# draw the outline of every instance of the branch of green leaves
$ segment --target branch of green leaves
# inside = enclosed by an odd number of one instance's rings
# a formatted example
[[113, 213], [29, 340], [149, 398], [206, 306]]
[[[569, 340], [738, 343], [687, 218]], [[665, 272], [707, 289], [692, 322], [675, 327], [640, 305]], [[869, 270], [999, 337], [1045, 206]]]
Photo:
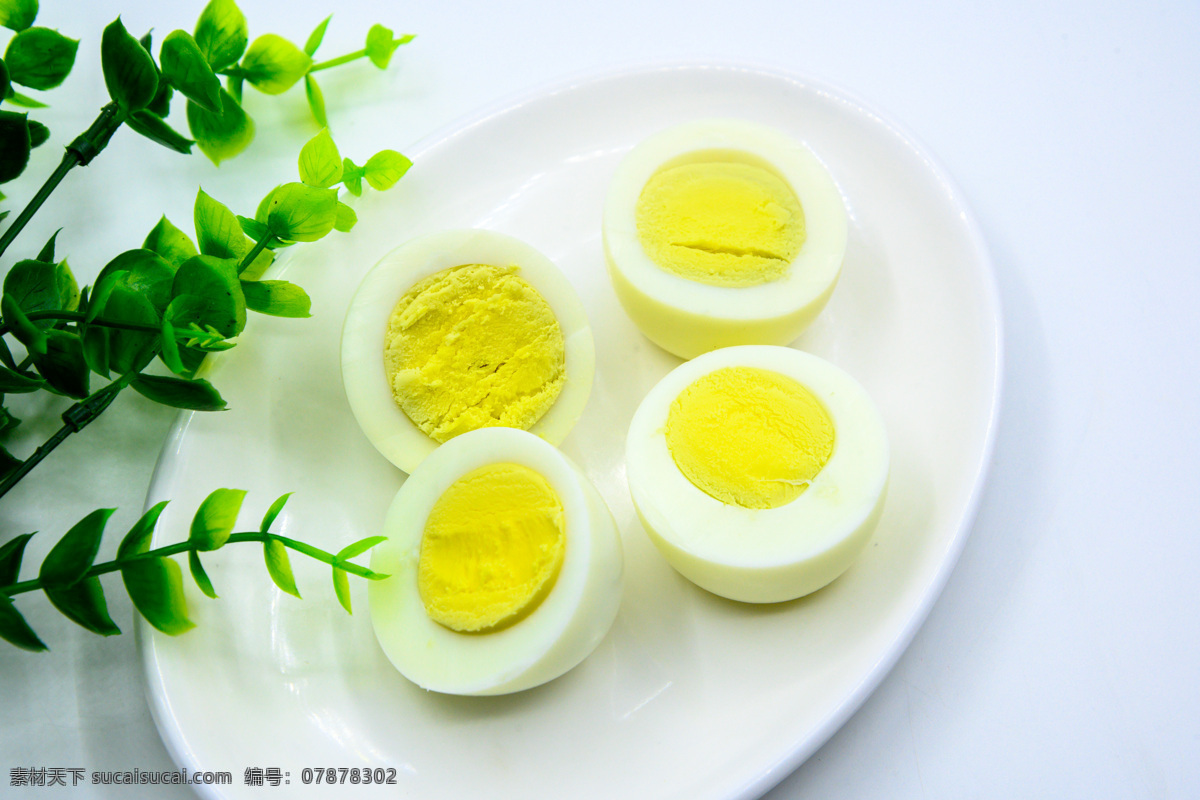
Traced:
[[[395, 50], [415, 38], [411, 35], [395, 36], [391, 30], [377, 23], [368, 32], [363, 49], [321, 62], [313, 61], [331, 18], [324, 19], [310, 35], [302, 49], [277, 34], [263, 34], [250, 43], [246, 18], [233, 0], [212, 0], [203, 8], [193, 35], [181, 30], [172, 31], [162, 43], [157, 64], [153, 57], [150, 33], [138, 40], [127, 32], [119, 18], [105, 29], [101, 43], [101, 59], [106, 85], [112, 101], [106, 123], [71, 144], [81, 165], [89, 162], [121, 124], [164, 146], [188, 154], [195, 143], [215, 164], [241, 153], [255, 137], [254, 122], [241, 105], [245, 83], [266, 94], [281, 94], [303, 79], [308, 105], [319, 126], [328, 127], [323, 94], [313, 73], [364, 58], [385, 70]], [[42, 91], [55, 88], [65, 80], [74, 64], [78, 42], [49, 28], [32, 26], [38, 12], [38, 0], [0, 0], [0, 24], [16, 32], [0, 62], [0, 100], [25, 108], [45, 107], [41, 101], [16, 91], [13, 84]], [[24, 113], [0, 110], [0, 184], [18, 177], [27, 165], [31, 151], [50, 137], [47, 128]], [[192, 139], [185, 137], [166, 122], [176, 90], [187, 99], [187, 120]]]
[[[63, 414], [64, 429], [24, 461], [0, 447], [0, 496], [7, 492], [68, 434], [79, 431], [103, 412], [117, 392], [128, 386], [155, 402], [183, 409], [210, 411], [224, 409], [225, 403], [214, 386], [196, 375], [208, 353], [229, 348], [245, 327], [248, 310], [279, 317], [309, 317], [310, 300], [303, 288], [284, 280], [260, 279], [278, 248], [322, 239], [334, 230], [349, 231], [357, 221], [354, 211], [339, 199], [339, 184], [359, 195], [364, 181], [376, 190], [388, 190], [405, 174], [412, 162], [399, 153], [388, 149], [371, 156], [361, 167], [342, 157], [326, 129], [303, 146], [299, 158], [300, 181], [279, 185], [264, 197], [253, 217], [239, 216], [200, 189], [194, 205], [195, 242], [163, 216], [139, 248], [120, 253], [102, 269], [93, 285], [80, 291], [66, 260], [55, 260], [55, 233], [34, 259], [19, 261], [5, 277], [0, 298], [0, 395], [44, 390], [80, 400]], [[0, 434], [18, 424], [18, 419], [0, 404]], [[25, 347], [26, 357], [19, 362], [3, 336], [10, 334]], [[173, 375], [148, 374], [144, 371], [157, 357]], [[92, 373], [112, 381], [97, 391], [90, 388]]]
[[21, 535], [0, 546], [0, 638], [29, 651], [42, 651], [48, 648], [15, 607], [12, 597], [40, 589], [62, 614], [93, 633], [107, 636], [121, 633], [109, 614], [100, 575], [119, 571], [134, 607], [153, 627], [169, 635], [180, 635], [195, 626], [188, 616], [181, 569], [171, 556], [186, 553], [192, 578], [205, 596], [218, 597], [202, 563], [200, 553], [213, 551], [233, 542], [262, 542], [268, 574], [281, 590], [300, 598], [287, 550], [291, 549], [331, 566], [335, 595], [348, 614], [352, 612], [348, 574], [374, 581], [389, 577], [349, 561], [383, 541], [378, 535], [350, 544], [335, 554], [269, 531], [291, 495], [280, 496], [267, 511], [257, 531], [233, 532], [246, 494], [243, 490], [217, 489], [204, 500], [192, 519], [188, 540], [150, 550], [154, 530], [167, 502], [163, 501], [150, 508], [123, 537], [114, 560], [95, 564], [106, 524], [115, 509], [99, 509], [87, 515], [63, 535], [43, 560], [36, 578], [18, 581], [23, 554], [33, 533]]

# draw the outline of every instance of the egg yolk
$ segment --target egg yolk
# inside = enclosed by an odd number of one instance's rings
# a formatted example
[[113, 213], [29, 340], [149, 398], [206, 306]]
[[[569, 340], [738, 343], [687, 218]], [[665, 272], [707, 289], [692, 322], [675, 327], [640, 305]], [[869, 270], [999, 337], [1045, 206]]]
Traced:
[[565, 517], [561, 500], [542, 476], [526, 467], [508, 462], [483, 466], [462, 476], [439, 497], [427, 519], [421, 543], [418, 567], [418, 589], [429, 618], [448, 628], [463, 633], [489, 632], [509, 625], [532, 613], [550, 591], [560, 570], [565, 550]]
[[747, 287], [783, 278], [806, 239], [804, 211], [790, 186], [772, 170], [750, 163], [723, 158], [719, 153], [706, 160], [691, 161], [659, 171], [645, 184], [635, 208], [638, 237], [645, 252], [658, 266], [685, 279], [722, 287]]
[[503, 426], [528, 430], [551, 408], [561, 391], [565, 380], [565, 347], [562, 331], [549, 304], [528, 283], [516, 275], [516, 268], [471, 264], [447, 269], [418, 282], [403, 295], [390, 315], [385, 344], [385, 367], [396, 403], [419, 429], [438, 442], [481, 427]]
[[790, 378], [768, 370], [748, 367], [731, 367], [715, 370], [692, 383], [677, 396], [669, 409], [665, 432], [667, 446], [679, 470], [694, 486], [723, 503], [754, 509], [778, 508], [799, 497], [828, 461], [834, 446], [834, 428], [826, 409], [808, 389]]

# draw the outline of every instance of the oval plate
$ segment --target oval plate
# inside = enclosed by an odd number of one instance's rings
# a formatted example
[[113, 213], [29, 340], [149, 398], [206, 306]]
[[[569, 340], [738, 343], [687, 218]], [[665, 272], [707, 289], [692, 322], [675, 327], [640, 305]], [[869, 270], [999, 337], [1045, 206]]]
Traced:
[[[584, 299], [596, 339], [597, 371], [591, 402], [562, 448], [595, 482], [621, 527], [627, 558], [627, 586], [615, 626], [594, 654], [568, 675], [531, 691], [499, 698], [456, 698], [422, 692], [392, 669], [373, 637], [362, 582], [354, 578], [352, 618], [337, 605], [327, 568], [297, 555], [292, 560], [304, 602], [275, 590], [254, 547], [232, 546], [205, 557], [220, 600], [208, 600], [188, 583], [188, 601], [197, 629], [174, 639], [140, 626], [151, 709], [173, 758], [192, 770], [231, 770], [235, 786], [196, 788], [207, 797], [258, 797], [240, 779], [246, 767], [279, 768], [292, 796], [306, 796], [305, 767], [393, 769], [397, 786], [356, 786], [354, 797], [594, 798], [720, 800], [759, 796], [807, 758], [861, 705], [902, 653], [940, 592], [970, 530], [990, 458], [1000, 391], [1000, 316], [991, 265], [972, 217], [946, 175], [912, 139], [839, 91], [807, 80], [743, 66], [686, 64], [646, 67], [573, 80], [475, 116], [411, 149], [415, 167], [392, 192], [364, 197], [356, 231], [286, 251], [273, 273], [304, 286], [313, 298], [313, 320], [252, 319], [246, 342], [218, 360], [210, 376], [231, 405], [228, 413], [183, 416], [166, 443], [147, 501], [173, 498], [160, 528], [180, 539], [191, 513], [217, 482], [250, 490], [239, 529], [251, 529], [276, 495], [295, 492], [274, 530], [334, 551], [376, 531], [403, 476], [369, 445], [352, 418], [341, 385], [338, 355], [342, 315], [363, 273], [389, 250], [413, 236], [450, 227], [488, 227], [525, 239], [560, 265]], [[863, 558], [828, 588], [797, 602], [769, 606], [745, 606], [704, 593], [674, 573], [658, 555], [635, 519], [624, 478], [623, 441], [640, 398], [679, 361], [648, 343], [622, 312], [606, 276], [599, 230], [607, 182], [621, 156], [648, 134], [691, 118], [737, 116], [777, 127], [806, 142], [825, 161], [843, 193], [852, 220], [844, 272], [830, 305], [797, 343], [857, 376], [881, 407], [894, 449], [891, 485], [883, 519]], [[309, 796], [327, 796], [327, 787], [308, 786]]]

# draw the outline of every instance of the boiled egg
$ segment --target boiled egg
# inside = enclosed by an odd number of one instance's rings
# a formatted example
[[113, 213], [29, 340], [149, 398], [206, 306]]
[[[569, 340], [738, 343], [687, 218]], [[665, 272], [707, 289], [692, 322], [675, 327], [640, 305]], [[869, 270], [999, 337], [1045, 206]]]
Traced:
[[759, 603], [784, 601], [807, 595], [833, 581], [849, 567], [869, 541], [882, 512], [889, 469], [889, 447], [882, 417], [863, 387], [847, 373], [815, 355], [780, 346], [740, 346], [711, 351], [672, 370], [647, 394], [632, 419], [626, 446], [627, 477], [634, 505], [648, 535], [673, 568], [702, 588], [733, 600]]
[[406, 678], [427, 690], [460, 695], [492, 695], [520, 691], [550, 681], [576, 666], [598, 645], [613, 622], [620, 603], [623, 567], [622, 548], [614, 519], [594, 486], [559, 450], [533, 434], [513, 428], [491, 427], [463, 433], [435, 450], [405, 481], [386, 515], [382, 531], [388, 540], [374, 549], [370, 567], [391, 577], [368, 586], [370, 613], [375, 633], [387, 657]]
[[585, 311], [572, 285], [551, 261], [527, 243], [497, 232], [476, 229], [443, 231], [412, 240], [389, 253], [365, 275], [349, 306], [342, 333], [341, 366], [346, 394], [355, 419], [376, 449], [403, 471], [410, 473], [439, 445], [473, 429], [502, 426], [528, 430], [555, 445], [565, 438], [585, 407], [594, 375], [594, 344]]
[[689, 122], [657, 133], [638, 144], [621, 161], [611, 181], [604, 208], [602, 234], [610, 275], [620, 302], [643, 334], [673, 354], [686, 359], [720, 347], [748, 344], [789, 344], [818, 315], [834, 290], [844, 257], [848, 226], [846, 210], [835, 182], [817, 156], [803, 143], [773, 128], [742, 120], [712, 119]]

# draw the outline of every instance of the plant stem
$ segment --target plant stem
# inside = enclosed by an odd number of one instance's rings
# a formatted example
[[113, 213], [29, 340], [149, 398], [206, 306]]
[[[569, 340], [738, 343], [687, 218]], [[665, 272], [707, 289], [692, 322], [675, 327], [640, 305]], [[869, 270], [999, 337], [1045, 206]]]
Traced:
[[325, 61], [315, 63], [309, 68], [309, 72], [314, 72], [342, 65], [361, 58], [367, 56], [367, 51], [364, 47], [364, 49]]
[[[103, 317], [96, 317], [88, 324], [96, 326], [158, 334], [162, 331], [160, 326], [114, 320]], [[49, 319], [73, 321], [83, 321], [87, 318], [85, 312], [58, 310], [47, 310], [29, 313], [27, 318], [32, 321]], [[189, 338], [195, 336], [195, 331], [189, 329], [175, 328], [177, 336], [181, 338]], [[32, 363], [32, 358], [27, 358], [15, 368], [22, 371]], [[0, 322], [0, 337], [10, 332], [9, 325]]]
[[[233, 533], [225, 543], [278, 541], [287, 547], [329, 565], [334, 565], [351, 574], [371, 580], [379, 580], [387, 576], [348, 561], [338, 561], [335, 555], [308, 544], [275, 534], [256, 531]], [[197, 543], [189, 540], [133, 555], [94, 565], [82, 576], [80, 580], [117, 571], [135, 561], [171, 556], [198, 550]], [[45, 588], [40, 577], [0, 587], [0, 592], [10, 596]]]
[[71, 169], [77, 166], [85, 166], [104, 149], [111, 137], [124, 121], [124, 117], [117, 105], [111, 102], [103, 107], [99, 115], [89, 128], [69, 145], [59, 165], [0, 238], [0, 254], [3, 254]]
[[266, 231], [261, 238], [256, 241], [253, 247], [242, 260], [239, 265], [237, 271], [239, 275], [249, 267], [263, 250], [267, 248], [276, 238], [276, 237], [271, 231]]
[[126, 385], [124, 379], [118, 379], [67, 409], [62, 415], [65, 424], [16, 468], [0, 481], [0, 498], [9, 492], [16, 484], [70, 435], [81, 430], [97, 418], [111, 403], [116, 396]]

